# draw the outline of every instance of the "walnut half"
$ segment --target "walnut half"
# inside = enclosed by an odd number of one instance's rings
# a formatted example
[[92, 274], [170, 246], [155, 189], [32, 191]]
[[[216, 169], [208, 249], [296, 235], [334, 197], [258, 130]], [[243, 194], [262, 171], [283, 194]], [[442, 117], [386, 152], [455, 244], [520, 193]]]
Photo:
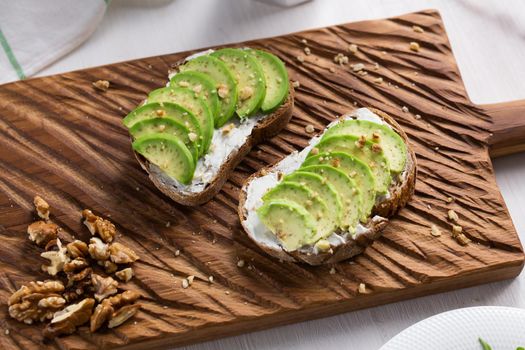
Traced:
[[41, 197], [37, 195], [37, 196], [34, 197], [34, 203], [36, 210], [38, 216], [46, 221], [49, 220], [50, 211], [50, 207], [48, 203]]
[[99, 302], [111, 295], [116, 294], [117, 292], [118, 282], [111, 277], [107, 277], [105, 278], [101, 276], [96, 274], [92, 274], [92, 283], [95, 289], [95, 293], [94, 298]]
[[52, 318], [55, 311], [63, 307], [65, 300], [58, 294], [64, 290], [64, 285], [59, 281], [39, 281], [35, 282], [31, 282], [27, 285], [22, 286], [19, 290], [12, 294], [8, 301], [9, 310], [9, 315], [13, 318], [27, 324], [31, 324], [36, 321], [43, 321]]
[[116, 230], [115, 225], [108, 220], [102, 218], [102, 217], [95, 215], [90, 209], [85, 209], [81, 212], [84, 219], [84, 225], [88, 228], [92, 235], [97, 235], [106, 243], [112, 242], [116, 234]]
[[70, 305], [60, 311], [56, 312], [50, 324], [44, 329], [44, 336], [47, 338], [53, 338], [62, 334], [72, 334], [76, 329], [76, 327], [86, 323], [90, 318], [95, 302], [95, 300], [91, 298], [86, 298], [78, 303]]
[[62, 246], [60, 239], [57, 239], [57, 243], [58, 251], [48, 251], [41, 253], [41, 257], [50, 260], [50, 265], [42, 265], [42, 270], [53, 276], [54, 276], [59, 272], [63, 270], [63, 266], [71, 260], [67, 254], [67, 249]]
[[126, 264], [134, 262], [139, 259], [139, 256], [130, 248], [120, 243], [117, 242], [112, 244], [109, 248], [111, 261], [117, 264]]
[[42, 221], [37, 221], [30, 224], [27, 229], [27, 232], [31, 241], [36, 243], [39, 246], [43, 247], [49, 242], [57, 238], [59, 227], [55, 223]]

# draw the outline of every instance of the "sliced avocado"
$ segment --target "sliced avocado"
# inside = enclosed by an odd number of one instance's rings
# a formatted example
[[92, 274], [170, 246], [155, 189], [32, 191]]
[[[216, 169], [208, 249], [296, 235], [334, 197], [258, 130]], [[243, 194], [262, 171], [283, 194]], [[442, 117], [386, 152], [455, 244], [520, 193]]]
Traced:
[[292, 201], [286, 200], [277, 200], [264, 203], [257, 211], [257, 213], [262, 223], [276, 235], [284, 249], [288, 251], [296, 250], [311, 240], [315, 232], [315, 220], [309, 212], [302, 206]]
[[329, 165], [314, 165], [299, 168], [302, 171], [314, 173], [322, 176], [324, 181], [331, 184], [340, 196], [342, 200], [343, 214], [343, 218], [341, 227], [346, 230], [346, 229], [353, 233], [358, 223], [361, 216], [362, 204], [361, 194], [354, 181], [343, 172]]
[[370, 168], [365, 163], [346, 153], [340, 152], [330, 152], [326, 153], [323, 153], [307, 158], [302, 165], [304, 167], [315, 165], [329, 165], [342, 171], [355, 181], [356, 185], [361, 191], [363, 209], [361, 213], [361, 220], [365, 223], [370, 215], [375, 202], [375, 180]]
[[323, 137], [329, 137], [335, 135], [352, 135], [359, 136], [364, 135], [366, 139], [380, 144], [385, 156], [389, 160], [390, 170], [394, 173], [399, 173], [405, 169], [407, 157], [407, 151], [406, 146], [402, 138], [397, 133], [387, 126], [366, 120], [357, 120], [351, 119], [339, 123], [328, 129]]
[[335, 213], [329, 211], [329, 209], [322, 199], [305, 186], [298, 183], [290, 182], [282, 182], [267, 192], [262, 198], [264, 202], [279, 200], [283, 199], [292, 201], [304, 207], [313, 217], [316, 221], [316, 235], [314, 235], [314, 241], [306, 241], [306, 243], [314, 243], [318, 239], [326, 236], [335, 231], [339, 223]]
[[289, 83], [288, 74], [284, 64], [278, 57], [268, 52], [261, 50], [248, 50], [257, 60], [261, 65], [265, 79], [266, 85], [266, 93], [260, 109], [265, 113], [270, 113], [279, 107], [287, 98], [289, 90]]
[[[369, 141], [366, 141], [362, 143], [359, 137], [352, 135], [336, 135], [324, 138], [314, 147], [320, 152], [332, 152], [336, 151], [346, 153], [362, 161], [369, 166], [375, 178], [376, 192], [379, 193], [386, 193], [391, 182], [390, 168], [389, 167], [388, 161], [381, 150], [373, 150], [373, 143]], [[312, 156], [312, 152], [308, 156]]]
[[197, 161], [199, 153], [198, 147], [195, 142], [190, 140], [189, 135], [190, 131], [187, 127], [173, 119], [158, 117], [160, 118], [146, 119], [134, 124], [129, 130], [130, 134], [136, 139], [140, 138], [147, 135], [156, 133], [172, 135], [178, 137], [190, 151], [195, 162]]
[[195, 163], [191, 154], [187, 147], [182, 143], [178, 137], [165, 134], [151, 134], [137, 139], [133, 142], [132, 146], [134, 150], [145, 157], [149, 161], [159, 167], [163, 172], [184, 184], [189, 184], [193, 178], [195, 167]]
[[200, 139], [197, 142], [200, 148], [200, 153], [205, 154], [209, 148], [213, 134], [214, 128], [214, 123], [212, 115], [208, 105], [203, 98], [188, 88], [179, 88], [167, 87], [163, 88], [157, 89], [149, 93], [148, 98], [148, 102], [165, 102], [178, 104], [190, 111], [197, 119], [200, 125], [202, 134]]
[[[284, 177], [283, 182], [290, 182], [297, 183], [309, 189], [314, 195], [319, 197], [326, 205], [330, 213], [335, 217], [335, 221], [338, 227], [341, 224], [343, 215], [343, 209], [342, 200], [332, 185], [326, 181], [323, 180], [323, 177], [314, 173], [305, 172], [298, 170]], [[313, 238], [316, 240], [322, 237], [318, 234]]]
[[214, 81], [206, 74], [195, 71], [185, 71], [177, 74], [170, 79], [170, 87], [187, 87], [193, 91], [207, 102], [214, 118], [219, 114], [219, 102], [217, 92]]
[[172, 119], [180, 123], [189, 129], [190, 133], [194, 133], [196, 139], [200, 139], [202, 132], [200, 126], [200, 124], [194, 115], [188, 110], [178, 104], [170, 103], [149, 103], [139, 107], [132, 111], [123, 119], [123, 123], [128, 129], [134, 126], [135, 124], [144, 120], [160, 118], [167, 118]]
[[224, 48], [209, 54], [224, 62], [232, 73], [237, 84], [238, 92], [238, 97], [236, 111], [237, 115], [241, 118], [251, 115], [258, 111], [265, 97], [266, 85], [262, 65], [246, 50], [231, 48]]
[[237, 87], [234, 77], [224, 62], [212, 56], [207, 55], [194, 58], [179, 67], [181, 72], [190, 71], [197, 71], [206, 74], [214, 81], [219, 99], [219, 113], [213, 117], [215, 117], [215, 127], [217, 128], [223, 126], [233, 115], [235, 111], [238, 96]]

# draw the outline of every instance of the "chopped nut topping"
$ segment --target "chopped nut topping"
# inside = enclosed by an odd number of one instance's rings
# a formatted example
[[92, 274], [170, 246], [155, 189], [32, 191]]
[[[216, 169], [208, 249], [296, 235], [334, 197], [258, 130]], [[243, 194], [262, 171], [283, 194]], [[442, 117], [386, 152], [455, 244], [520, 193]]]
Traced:
[[454, 222], [458, 222], [459, 218], [458, 214], [453, 210], [451, 208], [447, 213], [449, 220], [453, 221]]
[[378, 84], [382, 84], [383, 80], [383, 79], [382, 77], [378, 77], [374, 79], [373, 82]]
[[318, 250], [322, 252], [330, 250], [331, 246], [329, 241], [324, 239], [320, 239], [315, 245], [315, 248], [316, 246]]
[[66, 247], [69, 254], [71, 258], [76, 259], [74, 258], [85, 257], [88, 255], [88, 247], [86, 243], [82, 241], [78, 240], [76, 240], [66, 245]]
[[49, 220], [50, 208], [49, 204], [41, 197], [39, 196], [35, 196], [33, 201], [36, 209], [37, 215], [41, 218], [45, 220]]
[[368, 293], [367, 292], [365, 283], [360, 283], [358, 287], [358, 292], [362, 294]]
[[181, 81], [177, 84], [181, 87], [189, 87], [190, 85], [191, 84], [187, 81], [183, 80]]
[[106, 244], [112, 242], [116, 234], [116, 230], [115, 225], [108, 220], [104, 219], [103, 218], [92, 213], [92, 211], [88, 209], [85, 209], [81, 212], [84, 219], [84, 223], [91, 233], [93, 235], [97, 234]]
[[28, 226], [27, 231], [30, 240], [34, 242], [39, 246], [45, 246], [49, 242], [56, 239], [58, 234], [59, 227], [55, 223], [42, 221], [38, 221], [33, 223]]
[[93, 85], [95, 88], [101, 91], [106, 91], [109, 89], [110, 85], [109, 81], [105, 80], [99, 80], [95, 82], [94, 81]]
[[111, 261], [117, 264], [124, 264], [131, 263], [139, 259], [138, 255], [130, 248], [122, 244], [117, 242], [118, 243], [112, 243], [109, 248]]
[[141, 306], [140, 304], [132, 304], [134, 305], [130, 305], [124, 306], [117, 311], [113, 313], [113, 314], [108, 324], [108, 328], [114, 328], [119, 326], [137, 313]]
[[431, 235], [435, 237], [437, 237], [441, 236], [441, 232], [439, 228], [436, 225], [432, 224], [431, 227]]
[[415, 42], [410, 42], [409, 46], [410, 50], [415, 51], [413, 52], [417, 52], [420, 50], [420, 46], [419, 43]]
[[366, 142], [366, 137], [363, 135], [361, 135], [358, 140], [358, 141], [355, 142], [355, 145], [359, 148], [363, 148], [365, 146]]
[[82, 325], [90, 319], [95, 302], [95, 300], [91, 298], [87, 298], [78, 303], [70, 305], [62, 310], [55, 313], [51, 322], [44, 331], [44, 336], [47, 338], [53, 338], [62, 334], [72, 334], [76, 329], [76, 327]]
[[319, 149], [317, 147], [313, 147], [310, 152], [312, 155], [316, 155], [319, 154]]
[[380, 134], [378, 132], [374, 132], [372, 135], [372, 139], [374, 142], [378, 142], [380, 139]]
[[128, 282], [134, 276], [133, 269], [129, 267], [122, 270], [116, 272], [115, 274], [117, 278], [124, 282]]
[[244, 101], [252, 97], [254, 92], [252, 87], [248, 86], [244, 86], [239, 92], [239, 97], [241, 101]]
[[306, 133], [310, 133], [309, 134], [314, 132], [315, 130], [314, 126], [311, 124], [309, 124], [305, 126], [305, 129]]
[[102, 261], [106, 260], [110, 257], [109, 246], [109, 245], [105, 243], [100, 239], [96, 237], [94, 237], [90, 239], [90, 243], [88, 247], [88, 250], [91, 257], [92, 258], [96, 260]]
[[164, 117], [166, 115], [166, 111], [162, 109], [157, 109], [155, 112], [158, 117]]
[[202, 85], [200, 84], [196, 85], [195, 85], [192, 90], [197, 94], [201, 93], [202, 89]]
[[357, 45], [355, 44], [350, 44], [348, 48], [348, 51], [352, 53], [353, 54], [357, 54], [357, 53], [359, 49]]
[[340, 64], [340, 65], [347, 64], [349, 61], [348, 57], [341, 53], [338, 53], [334, 58], [334, 62]]
[[311, 51], [309, 47], [305, 47], [304, 49], [304, 53], [307, 55], [310, 55], [311, 53]]
[[106, 299], [97, 305], [90, 319], [90, 332], [94, 332], [102, 326], [106, 322], [109, 320], [114, 312], [114, 309], [110, 302]]
[[237, 262], [237, 266], [240, 268], [241, 268], [245, 266], [245, 261], [241, 259]]
[[42, 257], [50, 261], [50, 265], [42, 265], [42, 270], [53, 276], [55, 276], [58, 272], [62, 271], [64, 264], [70, 261], [70, 259], [67, 254], [67, 250], [64, 246], [63, 248], [61, 242], [58, 238], [57, 243], [58, 251], [48, 251], [41, 253], [41, 257]]
[[293, 87], [296, 88], [300, 87], [300, 85], [301, 85], [299, 81], [293, 81], [292, 84]]
[[372, 150], [373, 152], [378, 153], [382, 152], [382, 148], [380, 144], [374, 143], [372, 146]]
[[189, 140], [193, 142], [197, 140], [198, 136], [196, 133], [192, 132], [191, 132], [187, 134], [189, 135], [188, 136]]
[[95, 291], [94, 298], [99, 302], [111, 295], [116, 294], [117, 292], [118, 282], [111, 277], [107, 277], [105, 278], [101, 276], [96, 274], [92, 274], [92, 283], [94, 287]]
[[235, 125], [234, 123], [230, 123], [228, 124], [222, 128], [222, 133], [224, 134], [228, 134], [235, 129]]
[[229, 96], [229, 91], [228, 87], [224, 84], [219, 84], [217, 87], [217, 93], [220, 98], [223, 99]]
[[354, 72], [358, 72], [364, 69], [365, 67], [366, 66], [362, 63], [358, 63], [356, 64], [352, 64], [351, 67]]
[[300, 55], [299, 54], [296, 58], [298, 62], [299, 61], [301, 63], [305, 62], [304, 61], [304, 57]]
[[418, 33], [422, 33], [424, 32], [423, 28], [419, 27], [421, 26], [413, 25], [412, 28], [414, 32]]

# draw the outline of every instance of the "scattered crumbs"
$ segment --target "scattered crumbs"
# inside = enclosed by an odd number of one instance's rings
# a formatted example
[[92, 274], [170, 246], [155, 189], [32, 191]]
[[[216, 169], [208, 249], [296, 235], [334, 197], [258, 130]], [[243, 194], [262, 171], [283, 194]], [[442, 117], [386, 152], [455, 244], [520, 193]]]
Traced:
[[432, 210], [432, 208], [430, 204], [427, 204], [427, 206], [428, 210]]
[[375, 62], [374, 65], [373, 69], [375, 70], [379, 70], [380, 66], [379, 67], [379, 63]]
[[364, 69], [365, 67], [366, 66], [362, 63], [358, 63], [356, 64], [352, 64], [351, 67], [354, 72], [358, 72]]
[[245, 266], [245, 261], [242, 259], [241, 259], [237, 262], [237, 266], [240, 268], [241, 268]]
[[216, 224], [217, 222], [216, 218], [215, 220], [214, 218], [213, 223]]
[[336, 271], [334, 267], [332, 267], [329, 272], [332, 276], [333, 275], [337, 272]]
[[168, 306], [164, 305], [163, 308], [164, 309], [168, 309]]
[[395, 90], [396, 89], [399, 89], [399, 86], [398, 85], [394, 85]]
[[415, 42], [410, 42], [409, 46], [410, 50], [414, 51], [415, 52], [419, 52], [420, 48], [420, 47], [419, 43]]
[[305, 126], [305, 130], [307, 134], [308, 133], [310, 134], [314, 132], [315, 130], [314, 126], [311, 124], [309, 124]]
[[182, 279], [182, 288], [185, 289], [189, 287], [189, 283], [187, 279]]
[[463, 229], [462, 226], [458, 225], [452, 225], [452, 233], [454, 237], [455, 237], [460, 234], [461, 234]]
[[417, 120], [421, 119], [421, 115], [417, 114], [415, 116], [416, 121]]
[[294, 81], [293, 80], [292, 85], [294, 88], [299, 88], [300, 86], [300, 82], [298, 81]]
[[304, 57], [300, 55], [299, 54], [296, 58], [298, 62], [299, 61], [301, 63], [305, 62], [304, 61]]
[[168, 220], [168, 222], [166, 222], [165, 227], [167, 228], [171, 226], [171, 224]]
[[248, 305], [248, 301], [247, 303], [245, 300], [244, 305]]
[[420, 74], [416, 71], [412, 72], [415, 74], [413, 75], [417, 75], [416, 76]]
[[374, 79], [373, 82], [377, 84], [381, 84], [383, 83], [383, 79], [382, 77], [378, 77]]
[[355, 100], [353, 103], [354, 106], [357, 106], [357, 102]]
[[106, 91], [108, 90], [110, 86], [110, 82], [106, 80], [97, 80], [97, 81], [92, 83], [93, 87], [101, 91]]
[[250, 264], [248, 267], [248, 270], [252, 270], [252, 266]]
[[213, 283], [214, 279], [214, 277], [210, 275], [208, 278], [208, 281], [211, 283]]
[[366, 287], [365, 283], [360, 283], [358, 289], [359, 293], [364, 294], [366, 293]]
[[133, 324], [136, 325], [139, 323], [136, 321], [134, 321]]
[[409, 111], [408, 107], [404, 106], [401, 108], [402, 112], [406, 113], [410, 112]]
[[193, 245], [194, 244], [197, 242], [194, 240], [191, 241]]
[[349, 61], [348, 57], [342, 54], [343, 53], [339, 53], [335, 56], [334, 57], [334, 62], [340, 64], [340, 65], [347, 64]]
[[363, 70], [360, 71], [356, 73], [362, 76], [364, 76], [368, 74], [368, 72]]
[[448, 219], [454, 222], [458, 222], [459, 218], [458, 214], [453, 210], [451, 209], [447, 211]]
[[446, 200], [447, 203], [452, 203], [454, 200], [454, 198], [452, 197], [447, 197]]
[[191, 285], [192, 285], [193, 282], [195, 277], [194, 275], [191, 275], [187, 277], [188, 284]]
[[382, 56], [383, 55], [386, 55], [388, 53], [385, 51], [381, 51]]
[[120, 105], [118, 108], [119, 111], [122, 111], [123, 109]]
[[437, 145], [434, 149], [435, 151], [439, 151], [440, 149]]
[[411, 83], [411, 86], [414, 87], [417, 85], [415, 83]]
[[225, 294], [228, 295], [231, 293], [229, 291], [225, 291]]
[[415, 25], [413, 25], [412, 28], [414, 32], [419, 33], [423, 33], [424, 31], [422, 27]]
[[308, 41], [306, 39], [302, 39], [301, 42], [302, 43], [306, 45], [308, 44]]
[[352, 53], [353, 54], [357, 54], [357, 53], [359, 49], [357, 45], [355, 44], [350, 44], [348, 48], [348, 51]]
[[265, 176], [268, 175], [268, 170], [265, 168], [263, 168], [260, 173], [261, 173], [261, 176]]
[[180, 254], [180, 250], [176, 250], [175, 252], [175, 256], [179, 256]]
[[439, 237], [441, 236], [441, 232], [439, 228], [434, 224], [432, 224], [431, 227], [431, 235], [435, 237]]
[[10, 330], [9, 329], [5, 329], [5, 333], [4, 331], [5, 335], [9, 335], [10, 334]]
[[311, 53], [311, 49], [309, 47], [305, 47], [304, 50], [305, 55], [310, 55]]
[[333, 73], [335, 72], [335, 68], [331, 67], [330, 66], [329, 70], [332, 74]]

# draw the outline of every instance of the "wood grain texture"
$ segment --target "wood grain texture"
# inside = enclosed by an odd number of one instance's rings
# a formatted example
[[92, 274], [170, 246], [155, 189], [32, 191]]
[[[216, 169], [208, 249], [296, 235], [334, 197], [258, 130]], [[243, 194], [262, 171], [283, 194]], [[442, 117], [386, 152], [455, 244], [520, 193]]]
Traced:
[[[73, 349], [126, 347], [140, 349], [154, 346], [179, 345], [318, 317], [515, 276], [523, 268], [523, 251], [495, 181], [489, 154], [489, 135], [495, 123], [488, 113], [468, 100], [439, 15], [431, 10], [391, 19], [355, 23], [240, 44], [265, 47], [279, 54], [286, 62], [292, 79], [300, 81], [294, 115], [286, 129], [277, 136], [254, 149], [240, 165], [214, 200], [196, 208], [181, 208], [160, 194], [134, 160], [121, 118], [154, 88], [164, 85], [169, 66], [188, 53], [156, 57], [0, 86], [0, 218], [3, 252], [0, 256], [0, 325], [11, 332], [0, 338], [1, 349]], [[415, 198], [386, 228], [384, 236], [351, 262], [336, 264], [336, 274], [329, 274], [330, 267], [313, 267], [280, 263], [264, 255], [243, 235], [236, 213], [238, 193], [241, 184], [251, 173], [306, 145], [308, 138], [303, 127], [311, 123], [319, 129], [355, 105], [359, 106], [373, 106], [393, 116], [407, 132], [418, 158], [419, 168]], [[19, 323], [7, 317], [6, 297], [22, 284], [45, 276], [38, 272], [38, 249], [26, 240], [25, 228], [33, 219], [31, 199], [36, 192], [52, 203], [57, 222], [70, 231], [88, 234], [79, 224], [80, 209], [87, 207], [111, 218], [123, 234], [122, 240], [140, 254], [143, 261], [136, 263], [136, 277], [129, 286], [146, 294], [144, 308], [134, 320], [115, 330], [91, 335], [82, 327], [77, 335], [62, 338], [42, 346], [40, 328]], [[333, 57], [351, 43], [360, 45], [359, 55], [350, 57], [351, 63], [364, 62], [370, 73], [363, 77], [333, 63]], [[451, 236], [446, 210], [453, 209], [459, 214], [464, 231], [474, 242], [463, 248]], [[105, 94], [93, 90], [90, 83], [98, 79], [109, 79], [113, 86]], [[295, 57], [303, 54], [302, 38], [308, 40], [313, 53], [301, 65]], [[188, 275], [197, 276], [191, 288], [182, 290], [180, 280]], [[430, 224], [437, 224], [444, 233], [439, 239], [430, 235]], [[423, 48], [418, 54], [407, 49], [410, 41], [419, 41]], [[357, 294], [358, 283], [365, 283], [371, 294]], [[413, 23], [425, 28], [424, 35], [411, 31]], [[247, 261], [244, 268], [237, 267], [238, 258]], [[385, 80], [381, 85], [372, 81], [378, 75]], [[448, 196], [457, 198], [452, 204], [445, 203]], [[410, 113], [402, 113], [401, 106], [408, 106]], [[374, 71], [372, 62], [379, 62], [380, 68]], [[213, 274], [213, 285], [206, 279]]]

